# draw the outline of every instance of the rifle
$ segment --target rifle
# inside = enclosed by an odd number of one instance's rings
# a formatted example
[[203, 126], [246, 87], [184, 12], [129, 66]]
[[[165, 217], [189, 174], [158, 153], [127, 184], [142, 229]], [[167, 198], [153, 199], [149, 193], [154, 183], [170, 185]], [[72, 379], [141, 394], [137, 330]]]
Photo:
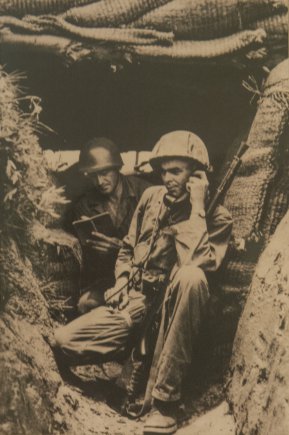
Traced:
[[206, 212], [207, 216], [211, 216], [215, 210], [217, 206], [224, 198], [231, 185], [234, 178], [242, 162], [242, 157], [246, 151], [250, 147], [245, 143], [241, 143], [241, 144], [235, 155], [232, 160], [224, 176], [216, 190], [215, 193], [210, 202]]
[[[242, 162], [242, 157], [249, 147], [246, 143], [242, 143], [237, 151], [214, 194], [207, 207], [206, 216], [212, 216], [216, 208], [223, 200], [232, 183], [235, 176]], [[156, 366], [158, 359], [157, 351], [155, 349], [154, 353], [153, 360], [150, 370], [149, 381], [147, 386], [143, 405], [140, 411], [136, 412], [133, 401], [137, 398], [130, 391], [130, 396], [127, 403], [124, 406], [126, 414], [133, 418], [139, 417], [145, 413], [150, 406], [151, 398], [151, 393], [155, 380], [156, 370]], [[155, 298], [151, 313], [147, 316], [144, 327], [144, 332], [140, 338], [138, 345], [138, 353], [142, 358], [147, 357], [147, 352], [148, 344], [147, 346], [148, 337], [155, 321], [155, 316], [160, 312], [163, 302], [165, 292], [163, 288], [160, 297]], [[139, 365], [136, 370], [140, 370]], [[198, 250], [199, 243], [196, 248]], [[132, 372], [132, 377], [134, 376]]]

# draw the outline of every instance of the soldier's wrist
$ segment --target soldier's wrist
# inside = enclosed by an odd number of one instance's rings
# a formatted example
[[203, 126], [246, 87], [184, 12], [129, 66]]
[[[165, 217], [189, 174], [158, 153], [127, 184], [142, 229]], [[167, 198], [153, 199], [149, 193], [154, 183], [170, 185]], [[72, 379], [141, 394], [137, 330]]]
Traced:
[[124, 276], [120, 276], [117, 280], [118, 283], [124, 283], [128, 282], [129, 279], [127, 275], [122, 275]]

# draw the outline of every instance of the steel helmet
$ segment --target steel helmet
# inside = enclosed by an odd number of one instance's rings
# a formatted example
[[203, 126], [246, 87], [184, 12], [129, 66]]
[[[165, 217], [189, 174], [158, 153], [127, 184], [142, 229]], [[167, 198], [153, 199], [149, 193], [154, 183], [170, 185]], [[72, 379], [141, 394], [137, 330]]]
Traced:
[[91, 173], [96, 172], [107, 169], [114, 168], [120, 168], [124, 165], [118, 148], [111, 140], [104, 137], [100, 137], [98, 138], [94, 138], [87, 142], [81, 150], [79, 157], [79, 168], [80, 172], [84, 173]]
[[152, 150], [152, 155], [150, 159], [150, 163], [153, 168], [158, 167], [162, 160], [169, 158], [185, 158], [199, 163], [205, 170], [210, 171], [210, 163], [207, 149], [203, 141], [195, 134], [189, 131], [180, 130], [178, 131], [174, 131], [166, 134], [161, 137]]

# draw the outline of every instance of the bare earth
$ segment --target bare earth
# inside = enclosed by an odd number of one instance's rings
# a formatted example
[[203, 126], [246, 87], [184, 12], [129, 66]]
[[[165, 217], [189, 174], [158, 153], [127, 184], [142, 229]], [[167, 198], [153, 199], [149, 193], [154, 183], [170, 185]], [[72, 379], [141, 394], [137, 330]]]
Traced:
[[[79, 385], [62, 384], [59, 389], [56, 400], [58, 411], [54, 417], [56, 424], [55, 433], [71, 433], [80, 435], [84, 434], [111, 435], [142, 435], [143, 419], [131, 420], [121, 415], [119, 411], [114, 409], [109, 404], [111, 397], [114, 403], [119, 406], [122, 398], [122, 390], [113, 384], [113, 381], [107, 382], [105, 378], [96, 380], [95, 375], [101, 376], [101, 373], [96, 373], [96, 366], [75, 369], [74, 372], [80, 381]], [[222, 391], [222, 385], [216, 383], [203, 392], [198, 392], [195, 397], [188, 401], [182, 410], [186, 417], [182, 426], [177, 433], [181, 435], [232, 435], [236, 432], [233, 418], [229, 413], [228, 404], [224, 401], [220, 402], [220, 391]], [[117, 367], [113, 366], [109, 369], [116, 374]]]

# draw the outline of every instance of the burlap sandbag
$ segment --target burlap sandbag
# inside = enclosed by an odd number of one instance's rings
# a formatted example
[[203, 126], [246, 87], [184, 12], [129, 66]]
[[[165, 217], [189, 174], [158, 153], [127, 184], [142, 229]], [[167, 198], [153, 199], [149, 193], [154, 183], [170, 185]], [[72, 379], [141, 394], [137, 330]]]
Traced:
[[283, 39], [288, 40], [288, 11], [287, 13], [279, 14], [268, 17], [263, 19], [259, 19], [253, 22], [248, 24], [248, 29], [257, 29], [261, 28], [264, 29], [269, 39]]
[[60, 0], [62, 1], [54, 0], [0, 0], [0, 14], [2, 15], [6, 14], [16, 16], [23, 16], [27, 14], [31, 14], [58, 13], [62, 12], [66, 10], [71, 7], [76, 6], [86, 5], [97, 0]]
[[71, 37], [81, 41], [87, 41], [96, 43], [102, 41], [120, 44], [140, 44], [144, 45], [149, 44], [172, 44], [173, 34], [166, 32], [159, 32], [154, 30], [125, 28], [90, 28], [78, 26], [69, 23], [59, 16], [47, 15], [42, 15], [41, 17], [35, 16], [29, 16], [19, 19], [14, 17], [6, 16], [0, 17], [0, 27], [9, 28], [18, 33], [20, 32], [43, 35], [63, 35]]
[[203, 39], [211, 39], [231, 34], [246, 29], [249, 23], [287, 10], [287, 6], [285, 0], [276, 1], [274, 0], [243, 0], [239, 1], [235, 0], [173, 0], [167, 4], [152, 11], [141, 17], [132, 24], [136, 27], [145, 27], [165, 31], [173, 31], [177, 38], [192, 39], [200, 40]]
[[[222, 278], [222, 296], [224, 301], [229, 302], [225, 308], [227, 312], [233, 311], [239, 313], [245, 301], [259, 255], [280, 221], [288, 209], [289, 157], [289, 139], [288, 135], [289, 109], [289, 61], [285, 60], [273, 69], [266, 82], [258, 104], [258, 109], [247, 139], [249, 148], [243, 158], [243, 164], [226, 197], [225, 206], [232, 212], [234, 220], [234, 234], [237, 241], [247, 240], [244, 249], [231, 248]], [[236, 326], [236, 316], [233, 324]]]
[[151, 45], [146, 46], [144, 45], [135, 46], [133, 49], [133, 54], [138, 58], [155, 59], [153, 58], [175, 59], [208, 59], [226, 56], [231, 56], [240, 52], [247, 52], [254, 48], [261, 47], [266, 35], [262, 28], [254, 31], [243, 31], [229, 36], [208, 41], [175, 41], [172, 45], [167, 47], [163, 46]]
[[[279, 209], [268, 209], [268, 201], [271, 201], [271, 192], [278, 187], [280, 180], [276, 178], [285, 162], [287, 154], [286, 144], [283, 145], [281, 140], [288, 126], [289, 112], [289, 63], [287, 59], [277, 66], [271, 73], [266, 83], [261, 97], [258, 104], [258, 109], [247, 139], [249, 149], [243, 157], [243, 164], [232, 186], [227, 195], [225, 205], [233, 212], [235, 224], [235, 233], [237, 237], [245, 237], [252, 231], [265, 230], [266, 239], [271, 235], [275, 228], [267, 229], [268, 223], [275, 215], [280, 213]], [[278, 216], [279, 221], [284, 216]]]
[[151, 10], [167, 3], [170, 0], [101, 0], [99, 1], [87, 6], [73, 8], [67, 11], [63, 16], [68, 21], [79, 25], [91, 27], [96, 27], [117, 26], [128, 23], [136, 19]]

